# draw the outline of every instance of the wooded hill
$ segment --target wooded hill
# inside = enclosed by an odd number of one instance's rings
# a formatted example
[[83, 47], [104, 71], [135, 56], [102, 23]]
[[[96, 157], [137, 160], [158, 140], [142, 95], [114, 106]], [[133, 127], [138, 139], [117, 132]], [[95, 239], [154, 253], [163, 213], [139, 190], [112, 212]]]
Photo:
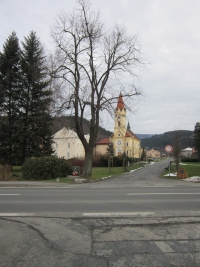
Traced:
[[168, 145], [172, 145], [173, 147], [174, 138], [176, 134], [178, 135], [180, 144], [180, 149], [183, 149], [187, 147], [192, 147], [194, 146], [193, 141], [193, 131], [184, 130], [181, 130], [177, 131], [172, 131], [166, 132], [162, 134], [156, 135], [151, 136], [153, 137], [142, 139], [141, 142], [141, 147], [148, 147], [149, 149], [153, 148], [158, 150], [160, 151], [164, 151], [165, 146]]

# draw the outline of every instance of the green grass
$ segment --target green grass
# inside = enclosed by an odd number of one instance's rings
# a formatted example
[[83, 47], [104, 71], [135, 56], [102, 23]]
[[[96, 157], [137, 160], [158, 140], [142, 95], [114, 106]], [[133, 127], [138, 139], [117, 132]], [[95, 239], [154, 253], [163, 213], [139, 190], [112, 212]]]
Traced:
[[[199, 176], [200, 176], [200, 162], [183, 162], [185, 163], [180, 163], [179, 169], [180, 168], [184, 168], [188, 174], [188, 177]], [[163, 176], [169, 173], [169, 172], [170, 171], [166, 170], [162, 173], [162, 177], [164, 178], [175, 179], [175, 180], [179, 178], [176, 176]], [[175, 167], [173, 163], [171, 166], [171, 173], [175, 172]]]
[[11, 175], [12, 179], [20, 179], [20, 178], [22, 174], [21, 170], [21, 166], [12, 166], [12, 168]]
[[187, 163], [188, 162], [182, 164], [188, 164], [186, 165], [182, 165], [181, 163], [180, 168], [184, 168], [187, 172], [188, 173], [188, 177], [196, 176], [200, 176], [200, 162], [189, 162]]
[[[90, 179], [97, 180], [107, 177], [112, 176], [117, 176], [122, 174], [126, 171], [123, 170], [123, 167], [112, 167], [109, 172], [109, 168], [107, 167], [94, 167], [92, 170], [92, 178]], [[137, 169], [143, 166], [141, 164], [137, 164], [137, 165], [127, 167], [127, 171], [129, 171]]]
[[[109, 168], [107, 167], [93, 167], [92, 172], [92, 177], [89, 179], [97, 181], [103, 179], [101, 178], [116, 176], [120, 175], [124, 173], [123, 167], [112, 167], [109, 172]], [[20, 180], [21, 174], [21, 167], [19, 166], [13, 166], [12, 170], [11, 175], [14, 179]], [[74, 183], [74, 179], [70, 179], [70, 178], [65, 177], [63, 178], [59, 178], [59, 181], [57, 181], [57, 179], [44, 180], [44, 182], [56, 182], [67, 183], [71, 184]], [[129, 171], [137, 169], [143, 166], [142, 164], [135, 164], [135, 165], [127, 167], [127, 171]]]

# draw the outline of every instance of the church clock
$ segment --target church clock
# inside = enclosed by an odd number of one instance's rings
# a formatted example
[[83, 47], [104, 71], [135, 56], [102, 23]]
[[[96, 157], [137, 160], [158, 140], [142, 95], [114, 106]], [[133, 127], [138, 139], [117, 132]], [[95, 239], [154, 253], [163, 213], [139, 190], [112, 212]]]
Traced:
[[121, 141], [119, 139], [117, 142], [117, 145], [121, 145]]

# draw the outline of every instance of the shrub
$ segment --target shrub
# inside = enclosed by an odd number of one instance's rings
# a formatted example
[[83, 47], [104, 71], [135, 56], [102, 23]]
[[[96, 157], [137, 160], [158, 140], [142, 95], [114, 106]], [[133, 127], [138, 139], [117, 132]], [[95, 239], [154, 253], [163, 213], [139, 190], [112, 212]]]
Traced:
[[181, 158], [181, 161], [184, 162], [198, 162], [198, 159], [196, 158], [191, 158], [193, 157], [190, 158], [185, 157]]
[[48, 156], [46, 157], [40, 157], [28, 158], [22, 166], [22, 178], [28, 180], [46, 180], [53, 179], [59, 177], [65, 177], [69, 174], [71, 174], [73, 169], [71, 163], [63, 158], [58, 158], [55, 156]]

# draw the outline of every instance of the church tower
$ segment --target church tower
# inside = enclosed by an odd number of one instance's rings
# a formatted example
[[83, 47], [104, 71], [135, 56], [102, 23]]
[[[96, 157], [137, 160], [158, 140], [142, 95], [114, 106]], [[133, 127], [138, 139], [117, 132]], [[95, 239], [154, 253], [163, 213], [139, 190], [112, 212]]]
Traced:
[[124, 105], [123, 98], [121, 94], [121, 92], [118, 98], [118, 101], [117, 106], [115, 110], [115, 123], [114, 132], [114, 136], [119, 136], [120, 133], [120, 136], [125, 136], [126, 132], [126, 109]]
[[115, 121], [113, 138], [112, 140], [114, 147], [116, 155], [121, 155], [124, 151], [125, 142], [126, 128], [126, 110], [123, 99], [121, 92], [118, 98], [117, 106], [115, 110]]
[[127, 116], [125, 107], [122, 95], [120, 93], [115, 111], [114, 132], [111, 136], [110, 135], [109, 141], [113, 143], [114, 150], [116, 156], [121, 156], [124, 152], [128, 157], [139, 158], [140, 156], [140, 141], [138, 137], [131, 131], [129, 121], [127, 126], [126, 124], [126, 116]]

